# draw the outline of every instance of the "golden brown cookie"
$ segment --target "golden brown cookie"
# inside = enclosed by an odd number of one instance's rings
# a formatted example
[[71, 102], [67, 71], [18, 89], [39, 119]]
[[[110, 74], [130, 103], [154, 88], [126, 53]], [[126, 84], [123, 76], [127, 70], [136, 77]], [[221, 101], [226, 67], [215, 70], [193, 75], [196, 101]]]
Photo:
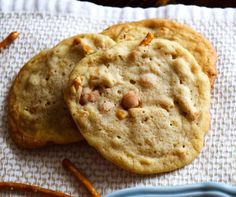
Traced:
[[209, 78], [211, 83], [211, 87], [213, 88], [215, 79], [217, 74], [216, 67], [215, 67], [217, 55], [215, 50], [211, 43], [202, 35], [191, 28], [185, 25], [176, 22], [171, 20], [163, 19], [148, 19], [146, 20], [117, 24], [107, 28], [102, 33], [109, 36], [114, 40], [118, 42], [122, 40], [131, 40], [141, 38], [149, 32], [155, 35], [154, 36], [158, 38], [162, 38], [175, 41], [182, 45], [185, 48], [190, 51]]
[[64, 40], [53, 48], [47, 51], [43, 51], [34, 57], [27, 63], [22, 68], [14, 81], [9, 94], [8, 104], [9, 112], [9, 126], [11, 135], [14, 140], [20, 147], [29, 148], [37, 148], [51, 143], [58, 144], [66, 144], [80, 141], [82, 138], [71, 117], [64, 101], [64, 90], [67, 84], [68, 77], [75, 64], [79, 62], [84, 57], [89, 54], [93, 53], [97, 50], [102, 50], [112, 46], [116, 43], [107, 36], [96, 34], [82, 34]]
[[86, 141], [107, 159], [120, 167], [133, 172], [143, 174], [149, 174], [167, 172], [183, 167], [197, 157], [202, 148], [205, 134], [208, 129], [210, 120], [209, 110], [210, 106], [210, 82], [193, 56], [184, 48], [176, 42], [163, 39], [153, 39], [150, 32], [144, 40], [124, 41], [107, 50], [98, 52], [86, 57], [78, 63], [70, 74], [69, 85], [65, 93], [65, 98], [72, 116]]

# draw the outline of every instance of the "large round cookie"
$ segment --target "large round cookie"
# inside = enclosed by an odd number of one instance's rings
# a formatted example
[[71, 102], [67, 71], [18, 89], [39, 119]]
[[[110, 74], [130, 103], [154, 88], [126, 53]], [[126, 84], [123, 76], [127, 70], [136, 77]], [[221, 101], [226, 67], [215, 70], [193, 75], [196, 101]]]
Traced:
[[217, 56], [214, 48], [210, 42], [202, 35], [191, 28], [187, 26], [170, 20], [162, 19], [149, 19], [145, 20], [114, 25], [106, 29], [102, 33], [109, 36], [116, 41], [127, 40], [131, 40], [135, 39], [140, 38], [147, 34], [147, 32], [152, 32], [156, 38], [162, 38], [175, 41], [182, 45], [185, 48], [190, 51], [190, 52], [195, 58], [199, 64], [203, 69], [203, 71], [207, 74], [209, 78], [211, 83], [211, 87], [215, 86], [214, 85], [214, 81], [216, 77], [217, 73], [215, 65]]
[[148, 174], [172, 171], [189, 163], [199, 154], [203, 145], [204, 135], [209, 126], [210, 118], [209, 114], [210, 98], [210, 84], [208, 78], [202, 71], [200, 67], [192, 55], [185, 49], [175, 42], [162, 39], [152, 39], [151, 33], [142, 42], [138, 41], [131, 41], [121, 42], [109, 49], [104, 51], [100, 51], [85, 58], [76, 65], [70, 76], [69, 85], [65, 93], [65, 97], [70, 111], [81, 133], [90, 145], [96, 148], [104, 157], [120, 167], [133, 172], [143, 174]]
[[9, 95], [9, 126], [11, 135], [14, 140], [20, 147], [31, 148], [41, 147], [50, 143], [61, 144], [66, 144], [80, 141], [82, 138], [71, 117], [64, 101], [64, 89], [67, 83], [69, 75], [75, 64], [79, 62], [86, 55], [94, 52], [99, 49], [104, 49], [110, 47], [116, 43], [107, 36], [95, 34], [82, 34], [64, 40], [53, 48], [47, 51], [43, 51], [34, 57], [21, 69], [12, 86]]

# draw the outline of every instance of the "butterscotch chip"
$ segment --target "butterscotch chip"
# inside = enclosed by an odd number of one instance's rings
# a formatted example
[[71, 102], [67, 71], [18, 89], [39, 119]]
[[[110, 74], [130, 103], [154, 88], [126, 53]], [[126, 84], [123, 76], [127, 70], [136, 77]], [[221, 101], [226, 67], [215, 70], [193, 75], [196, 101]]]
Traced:
[[116, 116], [121, 120], [126, 118], [128, 115], [127, 111], [120, 109], [119, 108], [116, 112]]
[[140, 106], [139, 105], [139, 98], [137, 94], [135, 92], [131, 91], [127, 93], [123, 96], [121, 103], [122, 105], [125, 109], [128, 109], [136, 107]]
[[[75, 64], [79, 62], [88, 53], [84, 53], [84, 48], [78, 45], [79, 43], [88, 45], [93, 51], [113, 46], [115, 42], [107, 36], [96, 34], [82, 34], [64, 40], [48, 51], [43, 51], [34, 57], [27, 63], [23, 67], [18, 74], [10, 90], [8, 103], [9, 111], [9, 124], [11, 135], [15, 142], [20, 146], [26, 148], [37, 148], [51, 143], [62, 144], [77, 142], [83, 139], [73, 121], [65, 103], [63, 94], [68, 81], [68, 77]], [[77, 103], [82, 91], [82, 78], [77, 77], [74, 81], [71, 91], [74, 92], [77, 101]], [[88, 99], [93, 100], [95, 99], [94, 94]], [[75, 42], [78, 42], [76, 46]]]
[[[74, 79], [79, 76], [85, 77], [82, 86], [91, 88], [95, 85], [90, 83], [91, 76], [97, 75], [96, 87], [100, 87], [101, 93], [96, 102], [88, 102], [83, 105], [77, 103], [74, 94], [69, 88], [65, 95], [65, 99], [76, 123], [87, 142], [106, 158], [118, 166], [125, 169], [136, 173], [147, 174], [166, 172], [180, 168], [191, 162], [201, 151], [203, 144], [205, 132], [208, 128], [210, 120], [209, 110], [210, 106], [210, 83], [208, 78], [192, 55], [177, 42], [154, 38], [147, 46], [139, 46], [140, 42], [144, 39], [145, 34], [143, 38], [132, 41], [127, 41], [121, 42], [109, 49], [97, 52], [86, 57], [77, 64], [71, 73], [68, 87], [72, 85]], [[99, 109], [104, 100], [113, 103], [113, 109], [105, 112]], [[86, 111], [89, 115], [85, 117], [81, 115]], [[106, 66], [103, 62], [104, 56], [106, 56]]]
[[109, 36], [114, 40], [118, 42], [124, 40], [130, 40], [141, 39], [149, 33], [151, 33], [156, 38], [162, 38], [178, 42], [182, 46], [188, 50], [195, 58], [199, 64], [202, 68], [204, 73], [207, 74], [210, 80], [211, 86], [213, 89], [215, 79], [217, 74], [216, 67], [215, 67], [217, 56], [216, 52], [214, 48], [210, 42], [202, 35], [191, 28], [185, 25], [176, 22], [171, 20], [163, 19], [148, 19], [140, 21], [123, 23], [114, 25], [105, 29], [102, 33]]

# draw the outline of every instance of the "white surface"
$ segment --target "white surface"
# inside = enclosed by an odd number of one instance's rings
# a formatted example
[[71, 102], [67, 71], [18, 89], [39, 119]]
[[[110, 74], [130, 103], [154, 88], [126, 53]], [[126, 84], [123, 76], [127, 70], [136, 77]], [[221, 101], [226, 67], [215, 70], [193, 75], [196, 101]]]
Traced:
[[132, 8], [128, 7], [124, 8], [116, 8], [101, 6], [88, 2], [82, 2], [74, 0], [0, 0], [0, 11], [5, 12], [39, 12], [55, 14], [58, 13], [62, 14], [66, 13], [70, 13], [78, 15], [103, 20], [101, 19], [108, 20], [112, 19], [115, 20], [137, 20], [145, 18], [163, 17], [163, 13], [167, 18], [187, 18], [193, 20], [197, 20], [201, 19], [208, 20], [219, 20], [226, 19], [229, 21], [234, 21], [236, 17], [236, 13], [235, 9], [231, 8], [224, 9], [216, 8], [212, 9], [203, 7], [192, 6], [176, 5], [171, 5], [163, 7], [157, 8], [149, 8], [145, 9], [139, 8]]
[[[195, 7], [177, 6], [171, 6], [147, 9], [117, 8], [108, 8], [88, 3], [84, 3], [67, 0], [64, 6], [61, 1], [35, 1], [15, 0], [16, 4], [12, 5], [13, 1], [0, 0], [0, 40], [11, 31], [19, 31], [21, 34], [14, 44], [0, 53], [0, 176], [0, 180], [9, 181], [17, 181], [31, 183], [66, 192], [78, 196], [78, 184], [61, 166], [62, 158], [69, 158], [87, 175], [98, 190], [104, 194], [122, 188], [139, 185], [173, 185], [209, 181], [219, 181], [236, 185], [236, 21], [236, 9], [211, 9]], [[212, 117], [211, 128], [207, 134], [203, 151], [193, 163], [179, 170], [162, 175], [142, 176], [131, 174], [118, 168], [104, 159], [94, 150], [84, 143], [65, 146], [50, 147], [39, 150], [30, 151], [18, 149], [10, 139], [7, 128], [6, 98], [13, 78], [25, 62], [41, 50], [55, 45], [58, 41], [71, 35], [83, 32], [99, 32], [111, 24], [122, 21], [135, 20], [150, 17], [157, 17], [170, 18], [189, 25], [206, 36], [217, 49], [218, 59], [217, 65], [218, 75], [212, 97], [212, 106], [211, 111]], [[85, 191], [80, 185], [79, 190], [79, 196], [87, 196]], [[23, 2], [27, 2], [23, 7]], [[6, 196], [11, 193], [5, 193]]]

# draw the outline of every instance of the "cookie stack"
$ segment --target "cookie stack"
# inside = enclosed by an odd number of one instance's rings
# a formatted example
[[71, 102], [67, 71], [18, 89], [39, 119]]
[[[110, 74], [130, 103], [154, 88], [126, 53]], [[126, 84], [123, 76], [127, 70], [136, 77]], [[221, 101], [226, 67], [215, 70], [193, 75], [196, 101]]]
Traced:
[[215, 64], [216, 60], [216, 53], [209, 41], [200, 34], [188, 27], [170, 20], [154, 19], [150, 19], [141, 21], [119, 24], [110, 27], [99, 34], [81, 34], [64, 40], [50, 50], [43, 51], [34, 57], [22, 68], [14, 81], [9, 94], [9, 125], [11, 136], [20, 147], [29, 148], [36, 148], [51, 144], [66, 144], [80, 141], [84, 139], [104, 157], [120, 167], [135, 173], [144, 174], [151, 174], [171, 171], [179, 168], [191, 162], [199, 153], [203, 145], [204, 137], [209, 127], [210, 121], [210, 92], [216, 76]]

